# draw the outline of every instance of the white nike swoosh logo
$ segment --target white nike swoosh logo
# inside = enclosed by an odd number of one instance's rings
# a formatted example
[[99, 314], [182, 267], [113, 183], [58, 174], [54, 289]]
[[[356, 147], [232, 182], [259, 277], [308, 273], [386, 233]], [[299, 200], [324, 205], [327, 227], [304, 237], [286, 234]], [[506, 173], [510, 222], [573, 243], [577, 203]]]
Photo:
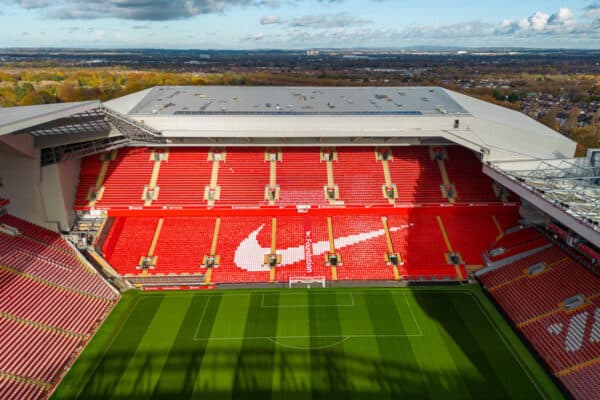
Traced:
[[[234, 263], [240, 268], [249, 271], [269, 271], [270, 267], [264, 264], [264, 256], [272, 251], [269, 247], [263, 247], [258, 243], [257, 236], [261, 232], [265, 225], [263, 224], [240, 243], [234, 254]], [[335, 239], [335, 247], [339, 249], [350, 246], [369, 240], [385, 235], [385, 229], [378, 230], [365, 233], [361, 233]], [[299, 262], [305, 259], [305, 252], [304, 245], [302, 244], [296, 247], [292, 247], [285, 249], [277, 249], [277, 253], [282, 255], [282, 266], [289, 265]], [[313, 255], [321, 255], [326, 253], [329, 249], [329, 241], [313, 242]], [[408, 224], [398, 228], [390, 228], [391, 233], [404, 229], [408, 228]]]

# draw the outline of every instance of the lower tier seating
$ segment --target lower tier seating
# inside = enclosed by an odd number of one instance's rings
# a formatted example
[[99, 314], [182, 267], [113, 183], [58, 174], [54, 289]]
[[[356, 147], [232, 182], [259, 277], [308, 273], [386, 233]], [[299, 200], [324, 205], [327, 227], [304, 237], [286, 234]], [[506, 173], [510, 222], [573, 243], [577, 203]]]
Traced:
[[2, 342], [0, 353], [0, 399], [26, 400], [47, 398], [49, 392], [72, 361], [75, 355], [89, 339], [112, 307], [118, 296], [99, 275], [84, 265], [68, 244], [57, 234], [9, 215], [2, 215], [0, 221], [8, 231], [16, 234], [0, 233], [0, 335]]
[[43, 399], [47, 394], [46, 390], [43, 387], [18, 381], [8, 379], [0, 376], [0, 398], [5, 399], [18, 400], [22, 399], [33, 400]]
[[[460, 275], [466, 279], [465, 262], [476, 265], [483, 264], [482, 255], [498, 232], [489, 213], [464, 211], [441, 207], [438, 215], [419, 214], [413, 215], [331, 215], [331, 237], [326, 215], [310, 215], [214, 217], [163, 217], [154, 248], [155, 265], [143, 271], [138, 266], [141, 258], [147, 256], [159, 224], [159, 217], [115, 217], [101, 251], [113, 267], [123, 275], [133, 276], [143, 274], [148, 276], [176, 274], [206, 274], [207, 270], [202, 261], [213, 255], [217, 264], [208, 279], [213, 283], [265, 282], [273, 281], [286, 282], [292, 277], [311, 275], [344, 280], [391, 280], [397, 277], [392, 264], [385, 258], [392, 252], [401, 258], [397, 266], [398, 276], [405, 279], [444, 280], [456, 279]], [[333, 240], [334, 252], [341, 259], [334, 276], [326, 258], [331, 246]], [[273, 271], [265, 259], [270, 254], [273, 244], [279, 260]], [[453, 252], [460, 254], [456, 266], [451, 258], [447, 242], [451, 245]], [[461, 234], [479, 237], [471, 243], [462, 239]], [[388, 244], [383, 217], [387, 218], [387, 224], [391, 249]], [[513, 224], [516, 219], [516, 209], [507, 208], [504, 212], [513, 214]], [[439, 221], [442, 221], [447, 233], [445, 238]], [[214, 238], [215, 242], [214, 254], [210, 254]], [[219, 226], [218, 233], [215, 229], [218, 220]]]
[[591, 296], [600, 291], [600, 279], [589, 271], [562, 253], [559, 260], [551, 259], [545, 260], [551, 267], [546, 271], [534, 276], [528, 276], [492, 291], [493, 295], [500, 304], [511, 316], [516, 323], [522, 323], [541, 315], [557, 309], [562, 301], [579, 294], [586, 296]]
[[[575, 261], [559, 248], [551, 246], [534, 254], [527, 251], [512, 254], [514, 260], [509, 264], [484, 272], [479, 278], [492, 296], [551, 370], [576, 399], [598, 399], [600, 375], [600, 277]], [[518, 235], [535, 238], [532, 232], [523, 231]], [[514, 237], [507, 237], [505, 243], [512, 241], [517, 245]]]
[[562, 377], [561, 376], [561, 381], [573, 396], [576, 400], [596, 400], [600, 391], [600, 363], [596, 363], [596, 364], [573, 372]]

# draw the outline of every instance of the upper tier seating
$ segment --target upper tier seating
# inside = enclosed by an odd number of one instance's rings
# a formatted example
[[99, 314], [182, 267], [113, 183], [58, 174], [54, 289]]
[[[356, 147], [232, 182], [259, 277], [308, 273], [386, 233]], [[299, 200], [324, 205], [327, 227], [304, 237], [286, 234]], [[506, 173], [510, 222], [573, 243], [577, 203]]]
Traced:
[[383, 196], [382, 190], [385, 180], [381, 161], [376, 160], [374, 147], [352, 147], [337, 149], [338, 161], [333, 164], [334, 168], [335, 182], [339, 186], [340, 198], [347, 204], [388, 204], [388, 202]]
[[277, 183], [280, 187], [280, 194], [279, 205], [309, 204], [322, 205], [327, 204], [324, 193], [324, 188], [327, 184], [327, 175], [326, 164], [320, 161], [320, 148], [284, 148], [282, 162], [278, 163], [277, 168]]
[[[0, 399], [46, 399], [50, 387], [55, 384], [76, 353], [93, 334], [96, 328], [106, 316], [118, 296], [96, 272], [88, 269], [65, 241], [58, 234], [9, 215], [2, 215], [0, 223], [18, 229], [20, 233], [14, 236], [0, 232], [0, 335], [2, 339], [2, 350], [0, 354]], [[24, 383], [31, 379], [35, 383]]]
[[430, 152], [428, 147], [414, 147], [392, 147], [393, 158], [389, 163], [390, 170], [393, 183], [397, 185], [398, 195], [397, 203], [442, 203], [447, 201], [442, 195], [440, 187], [442, 184], [442, 177], [437, 162], [431, 160]]
[[197, 206], [205, 203], [203, 198], [205, 186], [209, 184], [212, 167], [212, 163], [208, 159], [208, 148], [185, 147], [176, 147], [169, 150], [168, 160], [161, 162], [161, 166], [157, 182], [159, 189], [159, 195], [152, 205], [163, 206]]
[[219, 171], [218, 184], [221, 188], [220, 199], [217, 204], [238, 205], [252, 205], [257, 206], [265, 204], [264, 198], [265, 194], [265, 188], [269, 183], [269, 162], [265, 162], [265, 152], [263, 148], [231, 148], [227, 150], [225, 162], [221, 163]]
[[455, 184], [459, 202], [492, 202], [497, 200], [494, 194], [492, 185], [493, 181], [481, 172], [481, 163], [472, 151], [460, 146], [447, 146], [448, 159], [446, 162], [446, 167], [451, 183]]
[[[99, 208], [144, 206], [144, 187], [150, 184], [155, 162], [150, 160], [153, 150], [149, 148], [125, 148], [116, 152], [116, 159], [109, 161], [104, 179], [98, 179], [104, 162], [98, 154], [82, 160], [80, 179], [76, 199], [76, 209], [92, 206]], [[173, 147], [168, 150], [168, 154], [155, 175], [158, 194], [148, 207], [208, 207], [204, 194], [213, 173], [213, 162], [209, 157], [210, 148], [194, 147]], [[270, 162], [265, 160], [265, 148], [223, 147], [225, 155], [218, 166], [216, 185], [220, 194], [212, 206], [239, 206], [258, 207], [270, 204], [265, 199], [265, 189], [270, 183]], [[327, 162], [321, 160], [322, 147], [303, 148], [285, 147], [277, 150], [282, 158], [275, 162], [275, 183], [279, 190], [279, 197], [274, 205], [285, 206], [306, 205], [330, 205], [323, 189], [328, 186]], [[337, 156], [331, 163], [333, 174], [333, 184], [337, 187], [340, 201], [347, 205], [389, 205], [389, 200], [383, 196], [382, 188], [386, 182], [383, 162], [376, 158], [376, 147], [340, 147], [335, 149]], [[391, 182], [397, 189], [396, 204], [448, 203], [442, 194], [443, 179], [437, 160], [432, 160], [428, 146], [411, 146], [407, 147], [392, 147], [388, 163]], [[497, 202], [492, 189], [492, 181], [482, 173], [480, 162], [472, 152], [458, 146], [448, 146], [449, 159], [445, 161], [450, 182], [456, 186], [458, 193], [457, 202]], [[88, 200], [90, 189], [98, 183], [104, 188], [101, 197], [94, 205]]]
[[[96, 206], [101, 208], [115, 206], [144, 205], [143, 196], [144, 188], [150, 181], [154, 164], [150, 159], [152, 151], [148, 148], [126, 148], [118, 150], [116, 159], [110, 162], [103, 184], [104, 190], [101, 200], [97, 202]], [[80, 181], [77, 198], [76, 206], [83, 207], [87, 206], [87, 197], [90, 187], [95, 186], [102, 163], [97, 155], [83, 159], [82, 163]]]

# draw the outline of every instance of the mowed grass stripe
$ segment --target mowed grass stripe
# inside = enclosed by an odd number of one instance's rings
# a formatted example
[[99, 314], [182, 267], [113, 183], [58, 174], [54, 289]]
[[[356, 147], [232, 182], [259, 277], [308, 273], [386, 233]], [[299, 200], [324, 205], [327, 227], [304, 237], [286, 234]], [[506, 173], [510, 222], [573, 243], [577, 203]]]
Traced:
[[[200, 328], [196, 338], [198, 344], [206, 343], [205, 353], [197, 376], [192, 399], [230, 399], [232, 388], [236, 378], [238, 363], [238, 357], [241, 350], [250, 303], [251, 295], [242, 295], [225, 293], [222, 297], [209, 296], [210, 299], [208, 305], [204, 311], [198, 311], [198, 320]], [[207, 315], [213, 313], [217, 315], [209, 331], [203, 322]]]
[[117, 384], [127, 369], [129, 362], [133, 356], [143, 336], [147, 333], [153, 317], [159, 308], [165, 295], [156, 295], [147, 298], [140, 297], [134, 307], [134, 310], [125, 323], [121, 326], [118, 335], [112, 343], [107, 349], [106, 353], [102, 355], [97, 367], [89, 377], [88, 381], [82, 389], [77, 398], [80, 399], [110, 399]]
[[[114, 397], [130, 397], [147, 398], [151, 396], [162, 372], [163, 368], [181, 325], [186, 315], [191, 302], [191, 296], [179, 296], [177, 297], [167, 297], [163, 298], [150, 323], [145, 334], [141, 339], [124, 372], [113, 392]], [[155, 298], [149, 298], [145, 300], [153, 302]]]
[[[379, 383], [383, 392], [391, 392], [395, 398], [400, 396], [412, 399], [429, 398], [428, 389], [423, 386], [423, 377], [413, 351], [410, 337], [395, 337], [377, 336], [376, 342], [381, 355], [379, 373], [375, 378]], [[384, 291], [367, 295], [365, 297], [370, 320], [373, 326], [374, 332], [388, 332], [390, 323], [395, 324], [397, 329], [402, 335], [414, 329], [414, 323], [410, 322], [407, 329], [404, 318], [412, 318], [406, 313], [400, 314], [390, 291]]]
[[461, 351], [454, 349], [456, 345], [455, 341], [451, 339], [449, 345], [446, 323], [454, 323], [439, 319], [439, 314], [446, 315], [446, 308], [451, 307], [444, 294], [430, 293], [416, 293], [411, 294], [407, 293], [406, 298], [419, 319], [420, 327], [424, 335], [422, 341], [412, 341], [416, 357], [432, 398], [442, 398], [446, 396], [450, 396], [454, 393], [459, 393], [465, 398], [470, 398], [470, 393], [467, 387], [469, 380], [478, 379], [478, 372], [465, 357], [456, 356]]
[[[470, 296], [466, 294], [442, 295], [435, 295], [436, 305], [427, 311], [438, 320], [445, 331], [444, 337], [446, 345], [456, 363], [459, 376], [465, 381], [466, 391], [474, 400], [484, 397], [507, 398], [504, 387], [497, 377], [497, 372], [493, 367], [475, 339], [470, 326], [460, 316], [467, 315], [469, 319], [475, 321], [482, 318]], [[494, 387], [494, 393], [490, 394], [489, 387]], [[505, 348], [501, 348], [503, 352], [508, 350]], [[483, 333], [478, 331], [475, 335]]]
[[[262, 308], [263, 297], [261, 293], [255, 293], [251, 295], [245, 326], [244, 336], [238, 356], [235, 377], [232, 389], [233, 398], [240, 399], [244, 398], [257, 399], [271, 398], [272, 389], [275, 349], [276, 344], [273, 339], [256, 339], [261, 337], [268, 338], [275, 338], [277, 334], [278, 315], [279, 309], [276, 307]], [[278, 293], [274, 293], [272, 300], [277, 303]]]
[[[310, 345], [308, 294], [304, 292], [291, 292], [292, 296], [283, 294], [281, 298], [288, 306], [292, 305], [297, 306], [280, 309], [278, 316], [277, 335], [277, 345], [275, 351], [272, 393], [272, 400], [300, 400], [311, 399], [311, 384], [312, 374], [310, 368]], [[289, 339], [285, 337], [294, 337]]]
[[[194, 386], [208, 341], [196, 342], [193, 339], [198, 328], [209, 332], [216, 317], [216, 313], [212, 312], [205, 313], [202, 320], [202, 327], [198, 327], [199, 319], [198, 311], [205, 309], [210, 297], [190, 294], [191, 302], [185, 317], [168, 355], [159, 380], [153, 392], [152, 399], [156, 400], [163, 399], [187, 399], [192, 395]], [[221, 293], [212, 296], [211, 303], [218, 304]]]
[[[468, 327], [472, 344], [475, 348], [480, 351], [482, 356], [485, 357], [486, 363], [490, 366], [488, 374], [483, 374], [484, 379], [488, 380], [488, 375], [493, 374], [497, 380], [499, 385], [504, 389], [506, 398], [516, 398], [539, 399], [543, 397], [538, 391], [534, 384], [525, 372], [509, 348], [498, 349], [495, 344], [500, 340], [500, 334], [488, 319], [483, 309], [479, 305], [478, 300], [473, 294], [466, 294], [463, 296], [454, 296], [452, 300], [457, 307], [462, 307], [458, 303], [467, 303], [467, 299], [471, 299], [473, 313], [478, 313], [484, 317], [482, 319], [468, 313], [459, 313], [459, 316], [462, 321], [464, 326]], [[506, 371], [507, 373], [499, 374], [495, 371]]]
[[375, 337], [376, 333], [369, 319], [369, 314], [365, 298], [370, 294], [355, 293], [352, 295], [355, 306], [351, 308], [345, 307], [339, 310], [340, 325], [342, 333], [349, 334], [357, 332], [363, 337], [351, 337], [343, 343], [343, 351], [347, 370], [352, 386], [352, 392], [348, 394], [348, 398], [360, 400], [367, 398], [385, 399], [390, 398], [389, 394], [381, 392], [378, 379], [383, 366], [378, 362], [382, 357]]
[[338, 300], [336, 291], [318, 291], [308, 291], [310, 347], [310, 354], [312, 399], [331, 399], [350, 393], [352, 388], [346, 372], [344, 355], [341, 351], [344, 338], [340, 326], [337, 304]]

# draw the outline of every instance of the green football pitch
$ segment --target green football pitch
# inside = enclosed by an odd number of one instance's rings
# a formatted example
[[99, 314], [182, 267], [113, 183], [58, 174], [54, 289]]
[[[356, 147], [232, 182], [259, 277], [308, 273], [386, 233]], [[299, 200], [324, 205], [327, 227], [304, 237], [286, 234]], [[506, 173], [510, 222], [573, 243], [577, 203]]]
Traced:
[[440, 288], [388, 289], [290, 289], [284, 290], [146, 293], [130, 292], [124, 296], [57, 389], [52, 399], [340, 399], [547, 399], [562, 398], [560, 391], [477, 287], [446, 287]]

